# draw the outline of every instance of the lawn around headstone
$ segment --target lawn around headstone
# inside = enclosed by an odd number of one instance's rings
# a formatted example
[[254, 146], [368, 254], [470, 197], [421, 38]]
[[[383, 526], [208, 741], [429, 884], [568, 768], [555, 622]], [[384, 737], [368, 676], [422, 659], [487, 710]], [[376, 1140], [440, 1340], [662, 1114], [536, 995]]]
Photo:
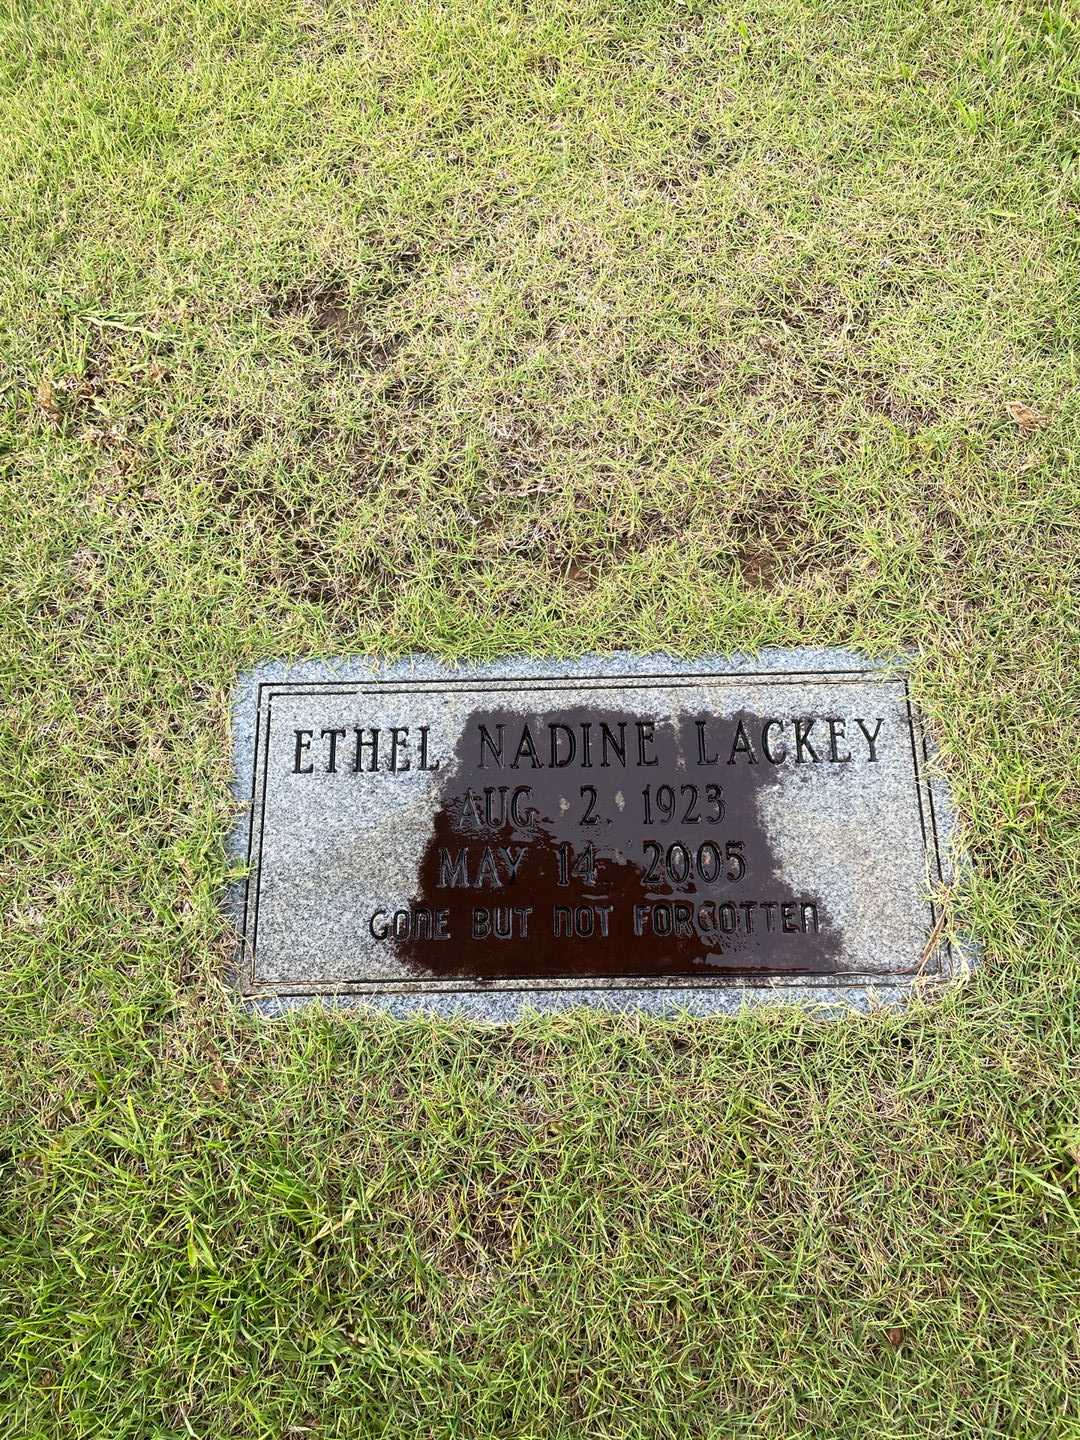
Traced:
[[[1078, 758], [1077, 21], [1065, 5], [804, 3], [349, 6], [296, 0], [137, 0], [125, 7], [51, 0], [0, 16], [0, 431], [3, 962], [0, 966], [0, 1429], [31, 1437], [324, 1437], [1069, 1436], [1078, 1375]], [[272, 1018], [247, 1008], [235, 988], [234, 699], [239, 679], [282, 661], [575, 666], [586, 656], [740, 656], [829, 648], [902, 670], [957, 811], [961, 872], [935, 893], [934, 944], [979, 947], [976, 968], [896, 1005], [825, 1017], [810, 1004], [754, 1005], [732, 1015], [530, 1014], [503, 1026], [311, 1003]], [[897, 780], [893, 845], [913, 845]]]

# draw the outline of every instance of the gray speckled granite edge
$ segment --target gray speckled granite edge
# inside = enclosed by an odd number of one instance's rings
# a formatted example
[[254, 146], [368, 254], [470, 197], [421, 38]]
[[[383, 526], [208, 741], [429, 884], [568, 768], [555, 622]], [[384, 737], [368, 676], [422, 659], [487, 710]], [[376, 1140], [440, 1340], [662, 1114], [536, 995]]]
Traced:
[[[234, 690], [232, 712], [233, 790], [239, 809], [227, 843], [232, 863], [246, 867], [251, 823], [250, 805], [259, 686], [289, 681], [502, 680], [509, 678], [626, 678], [657, 673], [696, 675], [872, 670], [884, 676], [907, 673], [906, 656], [877, 661], [855, 651], [837, 648], [765, 649], [757, 654], [711, 654], [685, 659], [662, 653], [590, 654], [571, 659], [512, 656], [493, 661], [451, 665], [424, 654], [383, 662], [366, 656], [266, 661], [241, 674]], [[347, 1009], [368, 1005], [402, 1018], [421, 1012], [490, 1023], [508, 1023], [528, 1012], [555, 1013], [585, 1006], [606, 1012], [704, 1016], [735, 1013], [748, 1004], [799, 1003], [831, 1015], [900, 1005], [916, 992], [925, 997], [947, 981], [965, 978], [979, 961], [979, 947], [972, 936], [954, 936], [936, 977], [886, 984], [746, 984], [727, 987], [599, 988], [506, 991], [490, 990], [438, 994], [288, 995], [245, 999], [251, 1007], [270, 1017], [313, 1002]], [[944, 886], [954, 884], [964, 865], [957, 848], [958, 818], [947, 783], [935, 762], [933, 745], [928, 739], [926, 780], [934, 810]], [[237, 962], [247, 881], [243, 877], [228, 887], [223, 903], [238, 932]]]

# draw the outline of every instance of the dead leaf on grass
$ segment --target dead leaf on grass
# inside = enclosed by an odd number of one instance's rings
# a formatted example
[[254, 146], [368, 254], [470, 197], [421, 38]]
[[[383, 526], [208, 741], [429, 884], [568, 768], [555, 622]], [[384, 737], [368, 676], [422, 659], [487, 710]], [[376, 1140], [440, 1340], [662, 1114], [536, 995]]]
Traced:
[[36, 391], [37, 404], [44, 414], [54, 423], [59, 421], [61, 412], [56, 400], [54, 388], [50, 380], [46, 377], [42, 377], [38, 383]]
[[887, 1331], [887, 1338], [890, 1345], [894, 1348], [900, 1348], [904, 1340], [904, 1330], [898, 1326], [892, 1326]]
[[1023, 435], [1029, 435], [1036, 429], [1044, 427], [1048, 422], [1048, 418], [1024, 403], [1019, 401], [1010, 401], [1005, 408], [1015, 422]]

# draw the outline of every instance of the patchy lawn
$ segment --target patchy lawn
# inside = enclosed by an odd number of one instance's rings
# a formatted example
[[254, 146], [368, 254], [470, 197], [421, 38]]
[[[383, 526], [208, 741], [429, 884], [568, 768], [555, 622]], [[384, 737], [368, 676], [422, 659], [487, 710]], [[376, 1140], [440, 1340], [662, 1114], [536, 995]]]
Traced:
[[[814, 0], [358, 4], [330, 0], [12, 0], [0, 22], [0, 442], [4, 955], [0, 976], [0, 1420], [10, 1436], [222, 1440], [312, 1436], [543, 1437], [1073, 1436], [1080, 1292], [1078, 585], [1080, 35], [1071, 6], [972, 0]], [[912, 678], [961, 806], [971, 868], [948, 913], [986, 947], [975, 979], [935, 1004], [827, 1025], [791, 1009], [707, 1022], [535, 1018], [512, 1032], [311, 1012], [270, 1024], [243, 1015], [219, 982], [230, 939], [218, 908], [230, 816], [227, 701], [237, 671], [266, 656], [430, 650], [446, 658], [629, 648], [697, 652], [776, 643], [917, 649]]]

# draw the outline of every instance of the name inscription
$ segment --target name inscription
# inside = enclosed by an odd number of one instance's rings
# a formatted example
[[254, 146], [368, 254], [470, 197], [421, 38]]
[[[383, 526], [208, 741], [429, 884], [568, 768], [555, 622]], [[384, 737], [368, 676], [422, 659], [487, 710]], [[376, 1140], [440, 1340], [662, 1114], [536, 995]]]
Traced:
[[[631, 721], [631, 761], [627, 760], [628, 722], [580, 721], [576, 729], [562, 721], [519, 725], [507, 744], [505, 723], [495, 723], [495, 736], [485, 723], [477, 724], [478, 769], [567, 768], [577, 764], [580, 768], [651, 767], [662, 763], [655, 752], [657, 727], [655, 721]], [[313, 774], [318, 760], [327, 773], [377, 771], [382, 767], [392, 774], [411, 770], [410, 734], [415, 727], [418, 748], [417, 769], [438, 771], [439, 761], [429, 761], [430, 726], [390, 726], [387, 732], [378, 726], [354, 725], [295, 730], [294, 774]], [[845, 763], [853, 758], [846, 741], [848, 724], [857, 726], [871, 762], [876, 760], [876, 743], [884, 718], [877, 717], [871, 730], [862, 717], [769, 717], [760, 723], [757, 751], [743, 719], [735, 722], [726, 763], [733, 766], [740, 758], [753, 765], [760, 758], [772, 765], [784, 764], [789, 758], [788, 744], [778, 738], [791, 731], [794, 747], [794, 763]], [[695, 719], [698, 767], [721, 764], [720, 753], [708, 754], [724, 737], [710, 735], [710, 720]], [[825, 750], [814, 750], [813, 733], [820, 722], [822, 729], [817, 742]]]

